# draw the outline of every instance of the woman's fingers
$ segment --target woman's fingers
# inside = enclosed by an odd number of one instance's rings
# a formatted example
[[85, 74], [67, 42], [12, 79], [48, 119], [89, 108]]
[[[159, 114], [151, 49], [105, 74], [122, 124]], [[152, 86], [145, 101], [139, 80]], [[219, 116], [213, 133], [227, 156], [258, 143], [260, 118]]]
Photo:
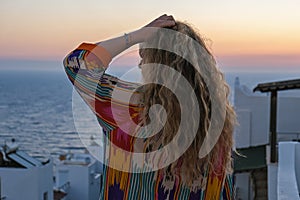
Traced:
[[139, 33], [138, 35], [143, 38], [142, 41], [145, 41], [153, 37], [153, 36], [157, 31], [157, 29], [147, 29], [147, 27], [160, 28], [166, 28], [164, 27], [172, 28], [176, 26], [176, 23], [172, 15], [168, 15], [164, 14], [152, 21], [144, 27], [139, 30], [138, 33]]
[[157, 20], [161, 21], [162, 22], [166, 22], [170, 24], [170, 22], [172, 22], [171, 24], [173, 24], [173, 22], [175, 23], [174, 17], [171, 15], [165, 15], [167, 14], [160, 16]]
[[172, 15], [167, 15], [165, 14], [161, 16], [151, 22], [147, 25], [145, 26], [148, 27], [171, 27], [176, 25], [176, 23]]
[[174, 20], [163, 20], [165, 21], [160, 21], [160, 26], [158, 27], [171, 27], [176, 25], [174, 24], [176, 24]]
[[161, 16], [156, 19], [167, 19], [171, 16], [169, 16], [165, 14]]

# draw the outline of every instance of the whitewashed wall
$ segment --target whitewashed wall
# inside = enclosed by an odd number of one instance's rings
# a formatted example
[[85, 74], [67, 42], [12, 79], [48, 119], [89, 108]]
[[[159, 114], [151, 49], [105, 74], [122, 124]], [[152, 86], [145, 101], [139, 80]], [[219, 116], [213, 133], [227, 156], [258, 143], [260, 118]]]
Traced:
[[7, 197], [7, 200], [22, 200], [20, 199], [29, 200], [43, 200], [43, 195], [46, 191], [48, 194], [48, 199], [53, 200], [53, 166], [52, 161], [46, 165], [41, 167], [36, 167], [31, 169], [13, 168], [1, 168], [0, 170], [2, 193], [2, 197]]

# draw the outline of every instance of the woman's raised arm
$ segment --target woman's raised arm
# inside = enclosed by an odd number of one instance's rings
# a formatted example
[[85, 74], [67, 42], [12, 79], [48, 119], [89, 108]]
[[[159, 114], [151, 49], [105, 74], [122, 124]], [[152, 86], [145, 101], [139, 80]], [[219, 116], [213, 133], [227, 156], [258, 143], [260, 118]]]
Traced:
[[92, 44], [84, 43], [82, 44], [67, 56], [64, 61], [64, 66], [69, 68], [82, 69], [92, 69], [97, 68], [101, 71], [106, 68], [113, 57], [114, 57], [131, 46], [144, 41], [151, 37], [154, 33], [146, 27], [155, 27], [159, 28], [168, 27], [172, 27], [176, 25], [174, 18], [165, 14], [152, 21], [145, 26], [137, 30], [119, 37], [114, 38]]
[[125, 35], [97, 43], [97, 45], [99, 45], [105, 48], [111, 55], [113, 57], [117, 55], [126, 49], [135, 44], [143, 42], [151, 37], [153, 33], [150, 29], [147, 29], [147, 27], [158, 27], [156, 28], [172, 27], [176, 25], [174, 18], [165, 14], [152, 21], [148, 24], [140, 29], [137, 30], [127, 34], [123, 34]]

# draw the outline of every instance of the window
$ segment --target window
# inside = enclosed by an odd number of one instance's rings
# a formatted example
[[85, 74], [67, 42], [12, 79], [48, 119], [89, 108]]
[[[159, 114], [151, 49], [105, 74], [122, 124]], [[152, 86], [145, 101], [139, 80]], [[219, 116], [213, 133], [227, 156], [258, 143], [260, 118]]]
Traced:
[[43, 195], [43, 200], [48, 200], [48, 192], [44, 192]]

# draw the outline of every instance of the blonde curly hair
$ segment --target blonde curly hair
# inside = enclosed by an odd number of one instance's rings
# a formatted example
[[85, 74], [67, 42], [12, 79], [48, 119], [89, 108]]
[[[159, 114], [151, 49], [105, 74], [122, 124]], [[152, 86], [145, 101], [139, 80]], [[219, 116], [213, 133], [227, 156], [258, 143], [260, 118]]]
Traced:
[[[201, 67], [202, 71], [197, 70], [192, 64], [182, 57], [166, 50], [151, 48], [140, 48], [140, 54], [142, 58], [141, 64], [142, 74], [145, 81], [151, 83], [155, 79], [164, 82], [171, 82], [178, 91], [188, 99], [190, 95], [187, 93], [185, 88], [181, 85], [178, 77], [169, 73], [168, 70], [156, 67], [148, 67], [144, 64], [151, 63], [162, 64], [178, 71], [190, 84], [197, 98], [184, 105], [179, 104], [178, 100], [173, 92], [165, 86], [157, 84], [147, 84], [143, 86], [143, 104], [144, 108], [141, 114], [141, 124], [150, 124], [153, 120], [157, 122], [162, 121], [162, 110], [158, 110], [150, 120], [149, 111], [152, 106], [156, 104], [162, 105], [166, 114], [166, 118], [162, 128], [157, 124], [157, 134], [151, 137], [146, 140], [148, 152], [156, 150], [169, 143], [176, 134], [180, 125], [181, 120], [181, 110], [183, 106], [190, 110], [189, 123], [186, 127], [198, 127], [196, 135], [188, 149], [174, 162], [163, 169], [166, 176], [173, 177], [179, 174], [184, 184], [191, 187], [195, 181], [199, 181], [208, 166], [216, 174], [232, 171], [231, 160], [231, 154], [233, 143], [233, 131], [236, 120], [235, 112], [228, 99], [229, 93], [229, 87], [225, 81], [222, 73], [217, 67], [215, 59], [198, 32], [191, 26], [186, 23], [176, 21], [176, 27], [172, 29], [193, 39], [201, 48], [192, 45], [185, 40], [180, 40], [175, 36], [162, 34], [148, 42], [154, 44], [167, 43], [172, 44], [172, 48], [176, 49], [184, 55], [189, 56], [192, 60], [196, 60]], [[203, 78], [204, 73], [209, 75], [211, 87], [215, 89], [225, 90], [226, 98], [220, 96], [218, 101], [226, 104], [226, 108], [224, 125], [220, 136], [210, 152], [205, 157], [199, 158], [199, 152], [202, 144], [209, 131], [209, 127], [213, 119], [211, 119], [212, 113], [211, 114], [212, 103], [208, 87]], [[188, 139], [189, 129], [184, 134], [188, 138], [183, 138], [177, 144], [180, 149], [181, 143]], [[193, 110], [198, 106], [200, 115], [199, 121], [195, 120], [197, 112]]]

